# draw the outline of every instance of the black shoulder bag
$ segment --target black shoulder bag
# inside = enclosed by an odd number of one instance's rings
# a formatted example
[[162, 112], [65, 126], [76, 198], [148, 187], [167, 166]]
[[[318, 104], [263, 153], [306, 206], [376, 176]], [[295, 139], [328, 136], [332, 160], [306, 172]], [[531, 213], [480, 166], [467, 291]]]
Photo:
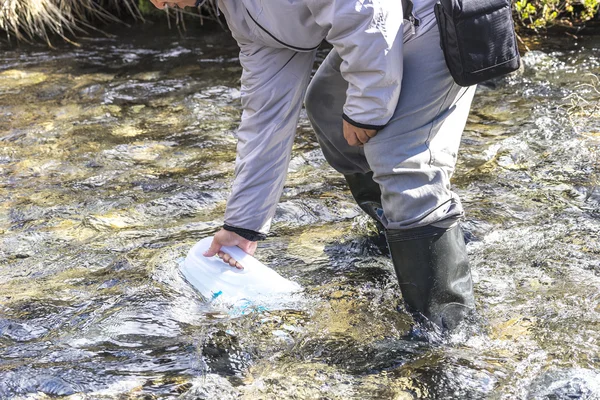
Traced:
[[462, 86], [469, 86], [510, 73], [518, 69], [520, 65], [520, 60], [515, 33], [510, 0], [439, 0], [435, 6], [435, 13], [440, 33], [440, 40], [447, 65], [456, 83]]

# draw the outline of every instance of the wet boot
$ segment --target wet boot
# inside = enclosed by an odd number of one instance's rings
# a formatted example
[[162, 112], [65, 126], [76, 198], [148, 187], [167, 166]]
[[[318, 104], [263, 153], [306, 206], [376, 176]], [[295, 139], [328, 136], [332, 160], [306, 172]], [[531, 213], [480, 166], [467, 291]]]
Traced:
[[344, 175], [353, 196], [359, 207], [371, 217], [375, 222], [379, 232], [383, 232], [384, 228], [379, 218], [377, 211], [382, 209], [381, 200], [381, 191], [379, 186], [373, 179], [373, 171], [365, 174], [361, 173], [352, 174], [348, 175]]
[[468, 315], [474, 311], [474, 300], [471, 275], [462, 229], [457, 225], [447, 230], [430, 226], [408, 230], [387, 230], [386, 234], [389, 248], [404, 300], [410, 310], [418, 318], [423, 316], [444, 330], [452, 330]]

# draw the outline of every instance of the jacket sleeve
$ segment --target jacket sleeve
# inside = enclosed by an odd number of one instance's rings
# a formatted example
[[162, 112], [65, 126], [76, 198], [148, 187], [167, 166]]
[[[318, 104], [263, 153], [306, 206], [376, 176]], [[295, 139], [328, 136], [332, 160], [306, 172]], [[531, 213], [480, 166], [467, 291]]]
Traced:
[[344, 119], [356, 126], [371, 129], [382, 129], [393, 115], [399, 96], [403, 70], [402, 52], [403, 38], [403, 17], [402, 2], [398, 0], [306, 0], [309, 8], [316, 21], [327, 33], [326, 40], [332, 44], [343, 60], [340, 69], [342, 76], [348, 83], [347, 96], [343, 112]]
[[299, 114], [310, 75], [316, 52], [296, 52], [290, 49], [265, 47], [258, 44], [241, 44], [240, 61], [243, 68], [241, 87], [241, 98], [243, 111], [240, 125], [237, 133], [238, 139], [236, 164], [232, 192], [228, 200], [225, 215], [225, 229], [236, 232], [251, 240], [261, 239], [268, 231], [280, 197], [286, 176]]

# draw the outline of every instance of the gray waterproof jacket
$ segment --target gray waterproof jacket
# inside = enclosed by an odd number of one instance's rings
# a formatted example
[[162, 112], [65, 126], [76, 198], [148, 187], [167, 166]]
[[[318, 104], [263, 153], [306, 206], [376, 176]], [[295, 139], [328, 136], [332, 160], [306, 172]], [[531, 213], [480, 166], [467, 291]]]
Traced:
[[[239, 129], [235, 177], [225, 216], [225, 228], [235, 231], [254, 241], [267, 233], [284, 185], [298, 118], [317, 49], [323, 40], [329, 42], [342, 58], [341, 74], [348, 83], [346, 101], [343, 111], [345, 119], [354, 125], [365, 128], [379, 129], [385, 126], [394, 113], [401, 88], [403, 43], [413, 28], [404, 18], [401, 0], [219, 0], [219, 7], [224, 14], [230, 29], [240, 48], [240, 61], [243, 68], [241, 87], [243, 113]], [[433, 0], [415, 1], [415, 13], [421, 5], [433, 9]]]

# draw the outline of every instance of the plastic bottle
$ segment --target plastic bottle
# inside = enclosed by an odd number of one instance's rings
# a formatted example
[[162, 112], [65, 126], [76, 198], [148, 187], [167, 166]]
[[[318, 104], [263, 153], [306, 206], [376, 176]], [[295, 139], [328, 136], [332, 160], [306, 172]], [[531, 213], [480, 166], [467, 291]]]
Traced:
[[224, 246], [221, 250], [235, 259], [245, 268], [241, 270], [230, 266], [217, 257], [204, 257], [203, 253], [208, 249], [213, 239], [211, 236], [203, 239], [193, 246], [184, 261], [179, 267], [186, 280], [208, 300], [218, 299], [224, 302], [233, 304], [242, 299], [253, 302], [301, 291], [300, 285], [284, 278], [276, 272], [263, 264], [237, 247]]

